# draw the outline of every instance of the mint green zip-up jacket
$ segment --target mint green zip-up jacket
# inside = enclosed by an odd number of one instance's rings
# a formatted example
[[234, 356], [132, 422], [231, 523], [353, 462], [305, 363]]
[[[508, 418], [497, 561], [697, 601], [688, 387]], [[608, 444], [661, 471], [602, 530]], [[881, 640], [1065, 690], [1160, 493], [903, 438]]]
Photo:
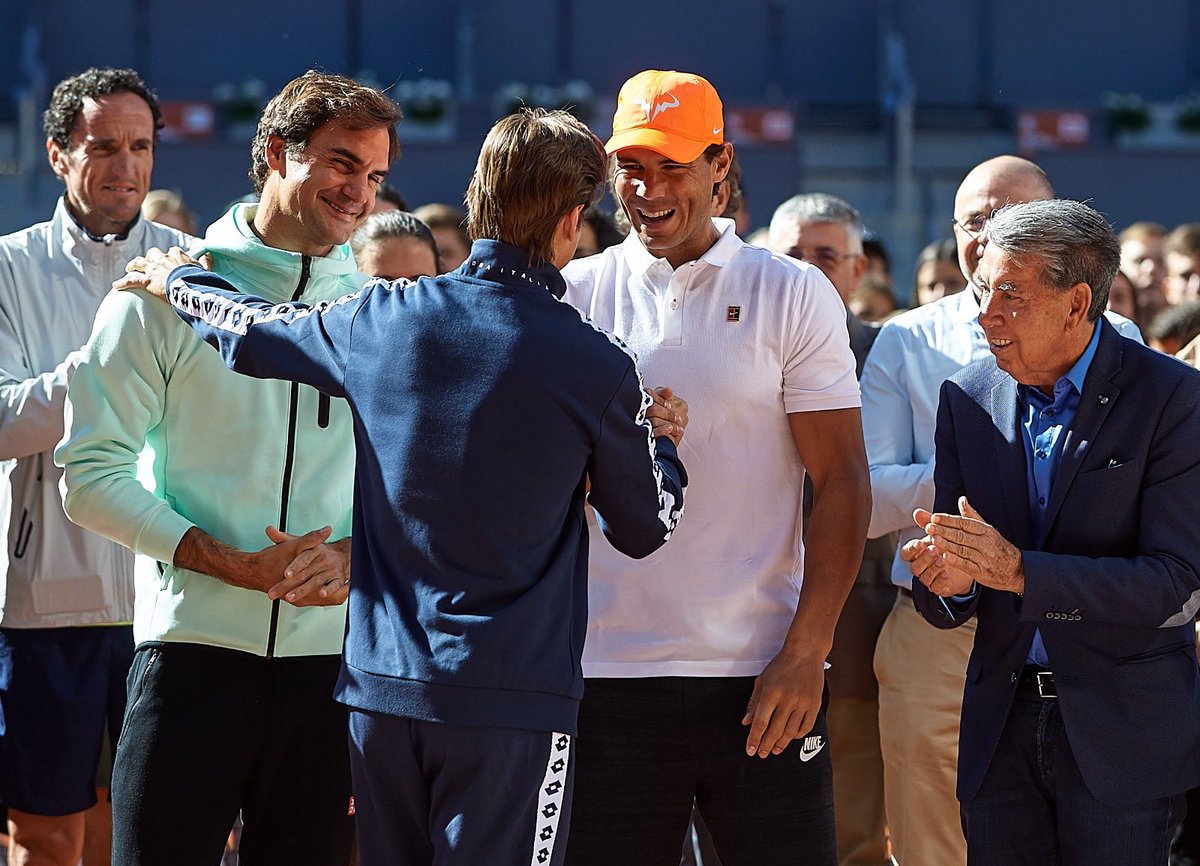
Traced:
[[[169, 306], [140, 292], [112, 292], [101, 304], [84, 357], [68, 386], [66, 437], [54, 456], [63, 470], [64, 508], [73, 521], [158, 561], [158, 568], [137, 570], [134, 627], [136, 642], [161, 641], [206, 644], [267, 656], [325, 655], [341, 652], [347, 606], [299, 608], [171, 564], [177, 544], [192, 525], [237, 548], [253, 552], [270, 544], [264, 527], [275, 524], [296, 535], [332, 524], [332, 541], [350, 535], [354, 455], [352, 416], [346, 403], [292, 382], [258, 380], [232, 373]], [[326, 257], [312, 257], [264, 246], [249, 227], [256, 206], [240, 204], [211, 226], [198, 250], [213, 255], [215, 271], [252, 293], [277, 302], [296, 300], [309, 304], [355, 292], [364, 283], [347, 246], [337, 246]], [[138, 481], [138, 462], [144, 451], [152, 455], [153, 490]]]

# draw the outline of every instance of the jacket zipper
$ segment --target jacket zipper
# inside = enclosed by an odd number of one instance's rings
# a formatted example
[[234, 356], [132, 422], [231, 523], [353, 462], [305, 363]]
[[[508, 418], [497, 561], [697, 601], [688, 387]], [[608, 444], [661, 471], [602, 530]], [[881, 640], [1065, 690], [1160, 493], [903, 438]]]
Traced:
[[[294, 462], [299, 394], [299, 383], [291, 382], [287, 442], [282, 483], [280, 513], [278, 523], [279, 530], [286, 532], [291, 479]], [[281, 600], [277, 599], [272, 602], [271, 618], [266, 653], [267, 658], [274, 657]], [[291, 299], [293, 303], [298, 301], [305, 289], [310, 276], [311, 257], [306, 255], [302, 257], [302, 266], [300, 278]]]

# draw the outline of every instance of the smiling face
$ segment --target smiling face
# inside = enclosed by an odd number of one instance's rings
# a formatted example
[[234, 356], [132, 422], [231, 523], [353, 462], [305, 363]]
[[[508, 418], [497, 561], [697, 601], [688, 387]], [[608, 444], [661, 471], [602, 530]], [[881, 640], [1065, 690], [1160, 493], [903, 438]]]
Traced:
[[269, 172], [255, 219], [255, 227], [268, 245], [309, 255], [325, 256], [333, 246], [347, 242], [353, 232], [372, 211], [377, 190], [387, 175], [390, 137], [385, 127], [352, 131], [332, 121], [317, 128], [301, 151], [293, 153], [286, 149], [282, 138], [273, 135], [268, 139], [266, 159]]
[[976, 286], [982, 293], [979, 320], [999, 367], [1019, 382], [1052, 393], [1054, 384], [1071, 368], [1086, 348], [1095, 324], [1086, 320], [1092, 292], [1085, 282], [1061, 291], [1043, 281], [1041, 263], [1031, 258], [1023, 262], [992, 244], [987, 244], [984, 249], [976, 274]]
[[84, 100], [70, 137], [69, 147], [63, 148], [52, 140], [47, 140], [47, 152], [52, 169], [64, 182], [67, 205], [79, 221], [95, 236], [124, 232], [136, 217], [149, 188], [153, 164], [154, 122], [150, 107], [142, 97], [130, 92], [121, 92]]
[[647, 249], [655, 255], [667, 259], [674, 268], [701, 257], [717, 239], [718, 234], [711, 220], [713, 213], [713, 186], [726, 176], [732, 156], [732, 145], [725, 144], [718, 155], [711, 160], [703, 154], [691, 163], [677, 163], [650, 149], [639, 147], [624, 148], [616, 153], [617, 167], [614, 179], [614, 189], [628, 216], [630, 223]]

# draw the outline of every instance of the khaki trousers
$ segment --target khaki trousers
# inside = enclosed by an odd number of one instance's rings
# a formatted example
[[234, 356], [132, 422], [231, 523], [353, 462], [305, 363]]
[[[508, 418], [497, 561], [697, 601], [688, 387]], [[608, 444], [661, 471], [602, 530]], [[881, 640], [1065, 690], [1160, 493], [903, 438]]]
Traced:
[[880, 634], [874, 658], [874, 668], [879, 686], [879, 721], [884, 770], [886, 808], [894, 858], [902, 866], [963, 866], [966, 862], [966, 844], [962, 833], [956, 787], [959, 729], [967, 663], [973, 645], [976, 620], [955, 629], [938, 629], [926, 622], [915, 609], [911, 597], [900, 592]]

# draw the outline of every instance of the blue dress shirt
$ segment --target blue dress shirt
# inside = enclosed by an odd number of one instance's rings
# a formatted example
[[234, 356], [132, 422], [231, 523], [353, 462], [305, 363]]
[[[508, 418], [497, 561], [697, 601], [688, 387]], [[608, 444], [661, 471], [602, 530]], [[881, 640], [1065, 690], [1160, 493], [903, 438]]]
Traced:
[[[873, 504], [868, 538], [899, 531], [899, 546], [924, 534], [911, 520], [914, 507], [930, 508], [934, 499], [934, 460], [936, 419], [941, 383], [969, 363], [992, 356], [985, 336], [977, 320], [981, 310], [973, 291], [967, 290], [901, 314], [884, 324], [868, 356], [861, 379], [863, 429], [871, 477]], [[1105, 316], [1121, 335], [1142, 342], [1136, 324], [1109, 312]], [[910, 588], [913, 575], [897, 551], [892, 570], [893, 583]]]
[[[1070, 428], [1079, 405], [1082, 387], [1099, 342], [1100, 328], [1094, 326], [1094, 332], [1085, 350], [1068, 372], [1056, 381], [1051, 396], [1032, 386], [1018, 384], [1027, 472], [1027, 485], [1031, 518], [1036, 537], [1041, 541], [1046, 528], [1043, 524], [1066, 433]], [[1035, 634], [1027, 660], [1031, 664], [1048, 667], [1048, 658], [1039, 629]]]

